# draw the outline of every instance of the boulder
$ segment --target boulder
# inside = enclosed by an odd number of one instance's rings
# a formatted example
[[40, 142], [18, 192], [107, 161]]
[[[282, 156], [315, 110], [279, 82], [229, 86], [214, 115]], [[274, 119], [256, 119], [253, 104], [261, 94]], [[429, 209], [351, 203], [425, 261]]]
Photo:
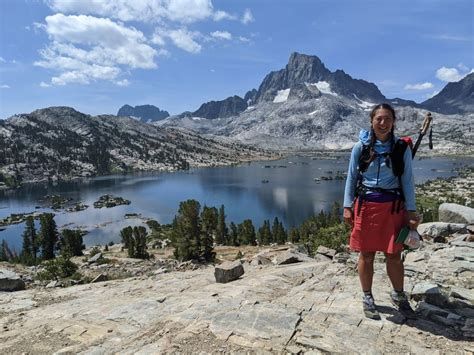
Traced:
[[242, 264], [238, 260], [233, 262], [226, 262], [222, 264], [215, 267], [214, 275], [217, 283], [227, 283], [233, 281], [237, 279], [244, 274], [244, 269]]
[[272, 263], [270, 259], [264, 256], [260, 255], [256, 255], [252, 260], [250, 264], [253, 266], [262, 265], [267, 265]]
[[417, 301], [423, 300], [428, 303], [436, 306], [445, 307], [449, 303], [448, 298], [441, 290], [438, 285], [430, 282], [420, 282], [413, 287], [411, 294], [411, 298]]
[[6, 291], [10, 292], [13, 291], [24, 290], [25, 288], [25, 284], [23, 280], [21, 279], [19, 275], [11, 271], [4, 269], [0, 269], [0, 291]]
[[439, 208], [439, 220], [442, 222], [459, 223], [470, 224], [474, 223], [474, 209], [469, 207], [457, 204], [451, 203], [442, 203]]
[[424, 237], [428, 236], [432, 238], [442, 237], [446, 237], [455, 233], [466, 233], [466, 225], [461, 223], [434, 222], [429, 223], [424, 223], [419, 225], [417, 230], [419, 234]]
[[90, 258], [88, 259], [88, 263], [91, 264], [96, 262], [102, 258], [102, 253], [98, 253], [96, 254]]
[[287, 251], [277, 255], [274, 261], [275, 265], [281, 265], [294, 263], [313, 260], [312, 259], [312, 258], [300, 253], [292, 251]]
[[324, 246], [319, 246], [316, 252], [319, 254], [321, 254], [329, 257], [332, 258], [336, 255], [336, 250], [328, 248]]

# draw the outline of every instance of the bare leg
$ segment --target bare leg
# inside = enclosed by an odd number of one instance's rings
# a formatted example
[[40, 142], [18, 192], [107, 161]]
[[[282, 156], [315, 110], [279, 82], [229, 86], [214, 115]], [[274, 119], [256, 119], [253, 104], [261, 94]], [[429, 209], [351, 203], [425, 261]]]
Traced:
[[393, 254], [389, 254], [385, 253], [386, 261], [386, 267], [387, 273], [392, 284], [394, 289], [401, 292], [404, 288], [404, 266], [401, 257], [400, 253]]
[[371, 291], [374, 271], [373, 263], [374, 265], [375, 252], [360, 252], [359, 256], [358, 265], [358, 269], [359, 277], [361, 285], [363, 291]]

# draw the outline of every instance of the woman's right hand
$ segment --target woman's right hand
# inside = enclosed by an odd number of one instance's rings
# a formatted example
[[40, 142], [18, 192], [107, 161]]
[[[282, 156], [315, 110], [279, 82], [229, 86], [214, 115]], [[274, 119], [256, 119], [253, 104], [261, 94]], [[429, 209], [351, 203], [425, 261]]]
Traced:
[[344, 207], [343, 214], [344, 222], [351, 226], [352, 228], [353, 224], [353, 212], [352, 208], [346, 207]]

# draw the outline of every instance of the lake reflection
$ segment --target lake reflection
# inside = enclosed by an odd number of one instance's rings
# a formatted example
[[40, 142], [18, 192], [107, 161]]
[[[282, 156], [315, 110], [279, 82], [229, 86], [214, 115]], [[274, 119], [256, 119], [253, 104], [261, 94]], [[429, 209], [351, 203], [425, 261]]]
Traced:
[[[59, 183], [55, 185], [41, 184], [29, 185], [15, 191], [0, 192], [0, 218], [16, 213], [34, 211], [39, 199], [48, 194], [58, 194], [86, 203], [90, 207], [83, 211], [71, 213], [57, 212], [55, 219], [59, 228], [83, 228], [90, 232], [84, 239], [87, 245], [101, 244], [120, 241], [119, 231], [127, 225], [137, 225], [143, 222], [139, 219], [124, 219], [125, 213], [138, 213], [147, 218], [152, 218], [162, 223], [170, 223], [177, 212], [180, 202], [189, 199], [196, 199], [203, 205], [218, 207], [224, 204], [228, 222], [239, 223], [248, 218], [252, 219], [256, 227], [260, 226], [265, 219], [273, 220], [276, 215], [288, 227], [296, 226], [313, 214], [329, 208], [335, 200], [342, 203], [345, 180], [319, 181], [314, 180], [325, 176], [334, 176], [338, 171], [345, 172], [347, 168], [349, 153], [337, 159], [319, 159], [298, 156], [270, 162], [255, 162], [232, 167], [205, 168], [173, 173], [151, 173], [122, 176], [106, 176], [78, 182]], [[454, 175], [451, 169], [465, 165], [473, 165], [474, 158], [435, 158], [414, 161], [415, 181], [419, 183], [437, 177], [446, 177]], [[96, 209], [91, 205], [103, 194], [111, 194], [131, 200], [131, 205], [110, 208]], [[10, 246], [20, 249], [23, 225], [15, 225], [0, 233], [0, 239], [6, 239]]]

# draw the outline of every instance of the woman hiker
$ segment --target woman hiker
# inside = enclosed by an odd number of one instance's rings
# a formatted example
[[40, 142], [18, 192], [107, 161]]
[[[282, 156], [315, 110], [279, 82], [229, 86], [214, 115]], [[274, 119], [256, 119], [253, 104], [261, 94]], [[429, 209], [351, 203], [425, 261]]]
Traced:
[[403, 245], [395, 242], [399, 232], [405, 226], [415, 230], [419, 223], [416, 212], [411, 149], [407, 149], [407, 144], [394, 135], [395, 111], [390, 105], [384, 103], [376, 106], [370, 113], [371, 131], [361, 130], [358, 141], [352, 149], [345, 189], [343, 215], [345, 222], [351, 225], [350, 248], [359, 252], [358, 272], [363, 294], [363, 311], [366, 316], [373, 319], [380, 319], [372, 294], [373, 268], [375, 252], [384, 252], [386, 259], [386, 271], [393, 287], [390, 297], [392, 302], [406, 318], [416, 318], [404, 291], [404, 268], [401, 256]]

